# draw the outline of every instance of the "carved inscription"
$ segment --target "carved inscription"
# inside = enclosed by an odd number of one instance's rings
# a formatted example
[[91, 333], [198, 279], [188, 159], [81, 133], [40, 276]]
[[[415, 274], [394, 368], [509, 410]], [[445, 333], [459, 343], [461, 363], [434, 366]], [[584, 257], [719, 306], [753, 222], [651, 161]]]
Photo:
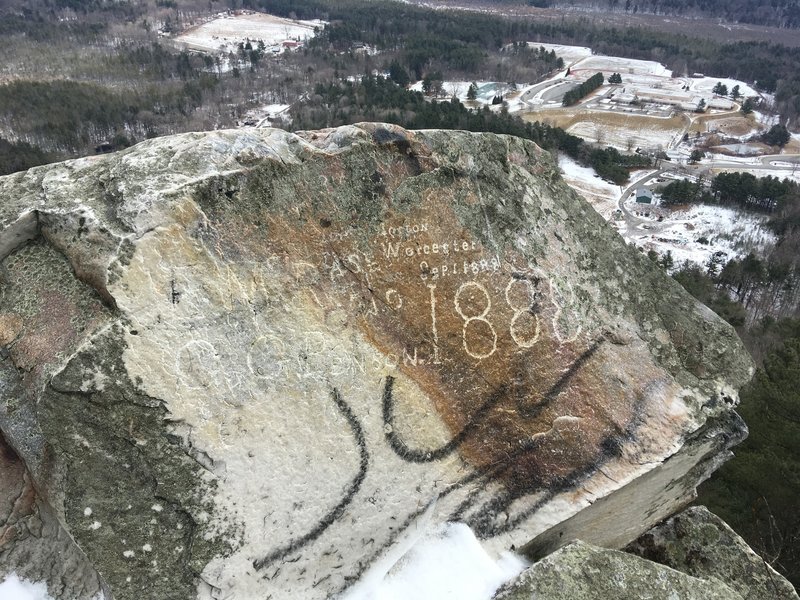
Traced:
[[[442, 462], [442, 469], [452, 469], [452, 455], [457, 452], [464, 474], [447, 473], [447, 483], [435, 491], [446, 504], [449, 518], [467, 521], [482, 538], [504, 533], [531, 516], [558, 493], [589, 475], [610, 456], [634, 419], [634, 400], [627, 397], [599, 412], [586, 400], [603, 384], [594, 359], [608, 348], [598, 326], [588, 327], [566, 275], [534, 265], [512, 249], [495, 247], [490, 230], [481, 235], [463, 225], [448, 204], [432, 199], [430, 205], [401, 214], [388, 213], [368, 236], [354, 223], [340, 223], [321, 215], [299, 226], [273, 219], [272, 233], [254, 266], [273, 286], [268, 293], [274, 305], [282, 301], [320, 325], [320, 331], [308, 330], [288, 341], [275, 330], [255, 335], [246, 347], [245, 366], [254, 379], [270, 386], [276, 381], [329, 386], [331, 401], [348, 423], [352, 434], [341, 437], [356, 442], [361, 460], [339, 502], [333, 502], [320, 520], [252, 563], [260, 571], [276, 568], [276, 561], [290, 561], [340, 519], [351, 504], [369, 502], [365, 487], [373, 456], [386, 456], [386, 445], [395, 459], [417, 464]], [[341, 357], [329, 331], [322, 331], [322, 324], [336, 331], [356, 331], [385, 358], [384, 364], [364, 364], [361, 357]], [[367, 407], [351, 402], [353, 380], [371, 374], [374, 398]], [[205, 347], [196, 347], [190, 357], [209, 371], [219, 368]], [[423, 414], [435, 413], [436, 428], [419, 435], [416, 427], [425, 428]], [[371, 431], [374, 405], [380, 405], [383, 431]], [[375, 547], [375, 557], [408, 522]], [[180, 363], [184, 372], [201, 369]], [[415, 396], [407, 392], [412, 381]], [[237, 230], [227, 223], [222, 230]]]

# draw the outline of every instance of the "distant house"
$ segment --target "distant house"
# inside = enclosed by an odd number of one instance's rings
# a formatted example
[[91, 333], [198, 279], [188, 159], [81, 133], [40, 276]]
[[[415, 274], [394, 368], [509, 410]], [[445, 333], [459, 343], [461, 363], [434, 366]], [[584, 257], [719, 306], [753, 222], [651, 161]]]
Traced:
[[635, 198], [637, 203], [648, 204], [652, 204], [653, 198], [653, 192], [649, 189], [642, 187], [638, 187], [635, 192]]

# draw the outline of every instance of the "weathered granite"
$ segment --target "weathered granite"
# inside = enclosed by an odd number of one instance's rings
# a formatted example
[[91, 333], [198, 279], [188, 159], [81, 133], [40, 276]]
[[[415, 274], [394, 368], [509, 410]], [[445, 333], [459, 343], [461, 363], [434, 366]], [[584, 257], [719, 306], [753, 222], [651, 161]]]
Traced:
[[724, 582], [744, 598], [756, 600], [798, 600], [798, 595], [791, 584], [759, 556], [723, 521], [704, 507], [698, 506], [686, 510], [648, 531], [627, 547], [627, 551], [699, 578]]
[[595, 600], [602, 599], [625, 600], [743, 600], [742, 596], [720, 581], [699, 579], [650, 561], [623, 552], [596, 547], [579, 541], [574, 541], [538, 562], [521, 574], [514, 582], [503, 589], [494, 597], [498, 600]]
[[53, 597], [77, 600], [100, 600], [111, 597], [107, 588], [88, 559], [61, 525], [50, 507], [39, 498], [30, 476], [21, 460], [0, 435], [0, 564], [7, 569], [10, 565], [19, 578], [31, 581], [44, 582]]
[[[561, 180], [548, 154], [518, 138], [461, 132], [408, 132], [393, 126], [370, 124], [295, 135], [276, 130], [224, 131], [155, 139], [116, 154], [41, 167], [0, 179], [0, 326], [4, 347], [0, 425], [49, 506], [108, 583], [116, 598], [324, 598], [346, 590], [435, 499], [435, 518], [466, 521], [490, 551], [523, 546], [535, 537], [553, 549], [572, 535], [551, 537], [561, 523], [587, 515], [593, 541], [621, 547], [684, 504], [694, 485], [745, 431], [732, 409], [753, 367], [732, 329], [624, 242]], [[638, 490], [637, 501], [622, 517], [600, 508]]]

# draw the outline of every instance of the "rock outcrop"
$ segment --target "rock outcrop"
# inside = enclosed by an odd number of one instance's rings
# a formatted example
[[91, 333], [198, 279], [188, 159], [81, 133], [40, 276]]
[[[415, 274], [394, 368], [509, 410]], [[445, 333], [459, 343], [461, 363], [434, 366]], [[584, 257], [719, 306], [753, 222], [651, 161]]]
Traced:
[[608, 228], [590, 206], [562, 183], [549, 155], [530, 143], [506, 136], [434, 131], [410, 133], [394, 126], [371, 124], [295, 134], [274, 130], [211, 132], [150, 140], [121, 153], [42, 167], [0, 179], [2, 432], [24, 462], [39, 497], [97, 570], [116, 598], [323, 598], [345, 592], [427, 508], [437, 519], [465, 521], [490, 551], [524, 547], [531, 555], [548, 553], [576, 537], [620, 548], [689, 501], [698, 483], [747, 431], [732, 409], [753, 368], [733, 330]]

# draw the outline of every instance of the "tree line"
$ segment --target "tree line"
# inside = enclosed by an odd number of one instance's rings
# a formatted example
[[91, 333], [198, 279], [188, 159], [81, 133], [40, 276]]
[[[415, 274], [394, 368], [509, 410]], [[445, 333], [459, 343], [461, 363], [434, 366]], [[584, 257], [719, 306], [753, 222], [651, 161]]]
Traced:
[[604, 81], [604, 77], [602, 73], [598, 72], [585, 81], [578, 85], [577, 87], [570, 90], [564, 95], [562, 102], [563, 107], [570, 106], [575, 104], [590, 93], [600, 87]]
[[[793, 316], [778, 318], [766, 315], [746, 325], [747, 308], [735, 297], [731, 297], [726, 283], [734, 272], [739, 286], [762, 287], [771, 277], [771, 264], [752, 255], [727, 264], [719, 277], [695, 265], [686, 265], [674, 276], [688, 291], [734, 325], [758, 366], [754, 379], [740, 391], [740, 404], [736, 409], [748, 425], [749, 437], [734, 449], [736, 456], [699, 487], [697, 503], [706, 506], [732, 526], [763, 559], [791, 581], [795, 587], [800, 587], [800, 513], [797, 509], [797, 491], [800, 487], [800, 337], [800, 321], [795, 303]], [[796, 276], [790, 285], [797, 286]]]
[[[782, 180], [774, 176], [757, 177], [749, 173], [735, 172], [725, 172], [714, 176], [709, 185], [705, 181], [677, 180], [671, 182], [659, 190], [663, 204], [669, 206], [688, 203], [697, 203], [716, 204], [764, 212], [778, 211], [790, 205], [800, 203], [800, 184], [786, 178]], [[775, 215], [775, 226], [779, 228], [780, 216]]]
[[442, 128], [515, 135], [535, 142], [544, 149], [561, 151], [596, 170], [600, 176], [620, 184], [628, 181], [630, 169], [650, 166], [650, 159], [639, 155], [624, 155], [612, 148], [597, 148], [557, 127], [538, 122], [526, 122], [502, 109], [496, 112], [485, 106], [479, 110], [470, 110], [455, 98], [442, 102], [428, 101], [421, 93], [408, 90], [388, 78], [377, 76], [363, 76], [358, 82], [338, 81], [317, 84], [309, 98], [293, 107], [291, 129], [314, 129], [332, 127], [366, 121], [381, 121], [396, 124], [409, 129]]
[[606, 10], [633, 14], [642, 13], [661, 15], [671, 15], [699, 17], [716, 17], [735, 22], [787, 28], [800, 28], [800, 6], [795, 0], [567, 0], [535, 0], [535, 6], [558, 6], [584, 6]]

